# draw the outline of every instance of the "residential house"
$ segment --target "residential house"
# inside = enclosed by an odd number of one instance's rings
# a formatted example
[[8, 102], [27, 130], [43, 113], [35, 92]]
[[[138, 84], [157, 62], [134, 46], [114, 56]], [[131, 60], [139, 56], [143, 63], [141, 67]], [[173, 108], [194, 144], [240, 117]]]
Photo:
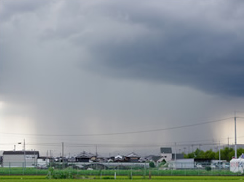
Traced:
[[139, 162], [140, 156], [133, 152], [131, 153], [126, 156], [125, 157], [125, 162]]
[[166, 147], [162, 147], [160, 148], [160, 152], [161, 160], [160, 158], [161, 161], [165, 160], [167, 162], [172, 160], [173, 158], [172, 149], [168, 147], [164, 148]]
[[3, 156], [0, 156], [0, 165], [2, 165]]
[[93, 153], [88, 153], [84, 151], [82, 152], [78, 155], [76, 157], [76, 162], [92, 162], [96, 161], [96, 155], [92, 154]]
[[124, 156], [123, 156], [119, 154], [118, 155], [110, 157], [111, 158], [107, 161], [120, 162], [124, 162]]
[[152, 162], [157, 163], [158, 161], [161, 157], [162, 156], [149, 155], [150, 156], [146, 156], [145, 159], [147, 162]]
[[69, 157], [67, 158], [68, 162], [76, 162], [76, 157], [74, 156]]

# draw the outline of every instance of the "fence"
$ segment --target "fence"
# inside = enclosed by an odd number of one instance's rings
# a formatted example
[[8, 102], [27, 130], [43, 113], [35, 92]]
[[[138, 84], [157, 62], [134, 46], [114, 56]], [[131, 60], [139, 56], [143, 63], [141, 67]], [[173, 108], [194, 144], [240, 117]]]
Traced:
[[[57, 172], [65, 171], [75, 175], [84, 176], [95, 176], [99, 177], [110, 176], [126, 176], [124, 177], [141, 176], [143, 177], [148, 176], [197, 176], [201, 175], [208, 176], [216, 175], [220, 176], [229, 175], [243, 175], [240, 173], [236, 173], [230, 172], [229, 168], [227, 164], [220, 166], [215, 165], [208, 163], [195, 164], [177, 163], [173, 163], [159, 164], [153, 168], [149, 167], [149, 163], [78, 163], [56, 162], [50, 163], [46, 166], [37, 166], [27, 167], [23, 162], [19, 163], [14, 162], [14, 166], [11, 162], [7, 165], [1, 166], [0, 171], [0, 175], [47, 175], [49, 170], [48, 168], [52, 168]], [[15, 166], [23, 166], [21, 167], [13, 167]]]

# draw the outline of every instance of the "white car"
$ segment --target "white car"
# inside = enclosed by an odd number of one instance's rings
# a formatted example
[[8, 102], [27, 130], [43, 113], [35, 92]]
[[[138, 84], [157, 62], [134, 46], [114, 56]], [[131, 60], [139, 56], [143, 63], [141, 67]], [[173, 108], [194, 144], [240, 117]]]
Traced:
[[202, 164], [198, 164], [200, 163], [196, 164], [196, 168], [203, 168]]

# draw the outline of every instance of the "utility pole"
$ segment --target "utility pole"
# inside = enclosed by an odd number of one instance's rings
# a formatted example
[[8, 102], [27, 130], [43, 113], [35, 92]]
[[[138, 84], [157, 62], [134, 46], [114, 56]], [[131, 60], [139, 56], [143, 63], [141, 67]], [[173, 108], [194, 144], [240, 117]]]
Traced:
[[228, 138], [228, 149], [229, 147], [229, 136]]
[[25, 138], [24, 141], [24, 147], [23, 145], [24, 153], [24, 166], [26, 169], [26, 157], [25, 144]]
[[97, 160], [98, 155], [97, 150], [97, 144], [96, 146], [96, 162]]
[[220, 147], [220, 140], [219, 142], [219, 162], [221, 160], [221, 156]]
[[176, 154], [177, 153], [176, 142], [175, 143], [175, 160], [174, 158], [175, 170], [177, 168], [177, 164], [176, 159], [177, 159]]
[[64, 142], [62, 142], [62, 160], [64, 157]]
[[175, 144], [175, 163], [176, 161], [176, 149], [177, 151], [176, 146], [176, 141]]
[[64, 170], [64, 164], [65, 166], [64, 159], [64, 142], [62, 142], [62, 165]]
[[234, 118], [235, 134], [235, 157], [237, 160], [237, 143], [236, 130], [236, 114]]

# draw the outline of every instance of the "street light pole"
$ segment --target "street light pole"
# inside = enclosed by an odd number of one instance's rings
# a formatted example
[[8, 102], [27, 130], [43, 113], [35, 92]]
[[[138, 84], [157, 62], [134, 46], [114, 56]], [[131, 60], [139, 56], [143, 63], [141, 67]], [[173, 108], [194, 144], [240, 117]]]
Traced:
[[220, 140], [219, 142], [219, 162], [221, 160], [221, 156], [220, 145]]
[[[24, 140], [23, 146], [24, 156], [24, 168], [26, 168], [26, 157], [25, 144], [25, 138]], [[22, 144], [20, 141], [18, 144]]]
[[26, 158], [25, 145], [25, 138], [24, 140], [24, 166], [26, 169]]
[[64, 161], [64, 142], [62, 142], [62, 168], [64, 169], [65, 164]]
[[175, 163], [176, 161], [176, 157], [177, 159], [176, 154], [177, 154], [176, 149], [177, 151], [176, 146], [176, 141], [175, 144]]

